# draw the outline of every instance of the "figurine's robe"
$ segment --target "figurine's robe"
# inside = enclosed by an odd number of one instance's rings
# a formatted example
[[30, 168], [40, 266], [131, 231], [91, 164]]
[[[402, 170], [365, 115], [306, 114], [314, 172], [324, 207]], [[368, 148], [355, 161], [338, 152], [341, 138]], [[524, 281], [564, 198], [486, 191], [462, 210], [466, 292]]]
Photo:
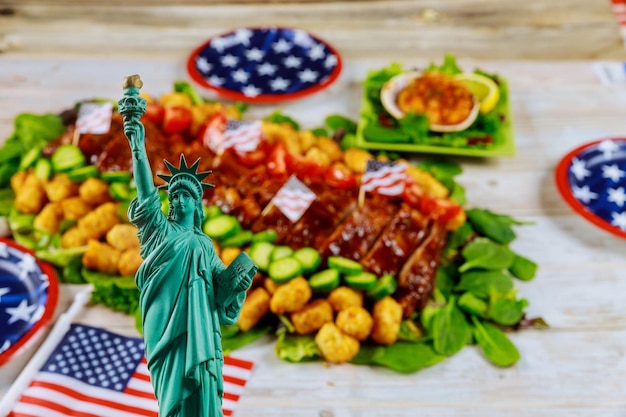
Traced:
[[143, 262], [136, 275], [136, 282], [140, 292], [140, 300], [147, 362], [159, 407], [161, 417], [180, 416], [197, 417], [208, 416], [213, 417], [222, 416], [223, 379], [222, 375], [223, 359], [220, 324], [231, 324], [235, 322], [246, 294], [237, 295], [229, 306], [221, 305], [225, 298], [216, 278], [226, 268], [217, 256], [210, 238], [196, 228], [187, 229], [174, 222], [168, 220], [162, 212], [158, 195], [155, 191], [145, 203], [141, 205], [136, 198], [129, 207], [129, 218], [138, 228]]

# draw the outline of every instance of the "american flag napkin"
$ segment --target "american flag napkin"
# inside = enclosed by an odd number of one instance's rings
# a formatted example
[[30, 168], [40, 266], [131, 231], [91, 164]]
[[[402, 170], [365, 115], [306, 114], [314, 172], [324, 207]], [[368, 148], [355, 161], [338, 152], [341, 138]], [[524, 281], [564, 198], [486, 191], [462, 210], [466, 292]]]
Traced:
[[113, 104], [110, 102], [97, 103], [91, 102], [81, 103], [78, 112], [76, 126], [78, 133], [104, 134], [109, 132], [111, 123]]
[[379, 194], [389, 196], [398, 196], [403, 193], [407, 176], [407, 166], [403, 163], [398, 163], [391, 161], [385, 162], [373, 159], [367, 161], [366, 169], [361, 180], [361, 190], [365, 192], [376, 192]]
[[262, 123], [260, 120], [254, 121], [241, 121], [232, 119], [228, 119], [225, 128], [223, 132], [216, 128], [210, 129], [208, 135], [205, 139], [207, 146], [216, 153], [220, 154], [227, 149], [233, 149], [239, 153], [245, 153], [253, 151], [257, 148], [262, 138]]
[[[144, 352], [144, 343], [142, 338], [122, 336], [102, 329], [81, 324], [73, 324], [23, 393], [8, 417], [53, 417], [70, 416], [93, 417], [134, 417], [139, 416], [158, 417], [158, 406], [153, 392]], [[251, 374], [253, 364], [247, 361], [226, 356], [223, 370], [224, 382], [223, 411], [225, 416], [231, 416], [234, 408]]]
[[294, 223], [298, 221], [310, 206], [316, 198], [316, 195], [303, 183], [295, 176], [293, 174], [272, 199], [271, 203], [275, 206], [288, 218]]

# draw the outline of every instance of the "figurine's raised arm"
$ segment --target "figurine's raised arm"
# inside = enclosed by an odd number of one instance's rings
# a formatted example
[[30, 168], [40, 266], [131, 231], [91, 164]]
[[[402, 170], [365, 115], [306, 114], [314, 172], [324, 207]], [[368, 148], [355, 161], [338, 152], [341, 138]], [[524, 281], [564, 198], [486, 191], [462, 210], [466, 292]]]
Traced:
[[146, 100], [138, 95], [143, 83], [138, 75], [132, 75], [125, 78], [123, 86], [124, 92], [124, 97], [118, 101], [119, 106], [118, 110], [124, 119], [124, 132], [130, 143], [133, 159], [133, 169], [138, 195], [139, 201], [145, 201], [151, 194], [155, 188], [152, 174], [145, 147], [145, 130], [143, 125], [140, 121], [141, 116], [146, 112]]

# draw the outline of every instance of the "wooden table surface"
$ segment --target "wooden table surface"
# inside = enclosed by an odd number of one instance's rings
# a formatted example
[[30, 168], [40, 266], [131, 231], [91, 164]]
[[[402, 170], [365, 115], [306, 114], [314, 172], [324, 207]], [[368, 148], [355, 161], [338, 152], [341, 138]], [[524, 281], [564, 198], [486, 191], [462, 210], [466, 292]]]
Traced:
[[[325, 115], [338, 111], [354, 118], [358, 115], [362, 80], [366, 71], [395, 61], [422, 66], [448, 52], [456, 53], [463, 68], [478, 67], [501, 74], [509, 80], [517, 157], [498, 159], [453, 158], [465, 169], [459, 181], [467, 188], [468, 206], [484, 207], [535, 223], [517, 229], [519, 237], [512, 248], [540, 264], [536, 280], [518, 285], [522, 296], [530, 300], [529, 314], [545, 318], [552, 328], [543, 331], [529, 330], [511, 335], [522, 356], [518, 364], [505, 370], [490, 365], [475, 347], [465, 347], [461, 353], [431, 368], [412, 375], [402, 375], [383, 369], [346, 365], [326, 366], [322, 363], [290, 364], [275, 358], [271, 337], [237, 351], [235, 355], [255, 361], [255, 371], [236, 409], [235, 417], [303, 417], [515, 416], [564, 417], [579, 416], [626, 417], [626, 241], [596, 228], [574, 213], [559, 197], [553, 180], [555, 164], [571, 149], [590, 140], [626, 134], [626, 86], [603, 86], [593, 67], [594, 61], [624, 61], [626, 53], [608, 0], [534, 0], [522, 1], [455, 0], [270, 3], [263, 5], [248, 1], [226, 2], [188, 2], [169, 7], [164, 0], [151, 7], [139, 2], [127, 9], [122, 1], [0, 1], [0, 139], [11, 133], [13, 118], [20, 112], [57, 112], [82, 99], [94, 97], [120, 98], [122, 76], [141, 73], [145, 91], [158, 95], [169, 91], [174, 80], [186, 78], [184, 63], [188, 53], [207, 37], [241, 26], [285, 25], [306, 29], [335, 45], [345, 59], [345, 71], [332, 87], [309, 98], [279, 106], [307, 127], [319, 125]], [[127, 334], [135, 333], [131, 318], [97, 307], [87, 307], [77, 319]], [[0, 370], [0, 396], [4, 394], [37, 348], [37, 343]], [[56, 316], [66, 310], [79, 287], [64, 284]], [[252, 107], [250, 117], [270, 114], [275, 106]]]

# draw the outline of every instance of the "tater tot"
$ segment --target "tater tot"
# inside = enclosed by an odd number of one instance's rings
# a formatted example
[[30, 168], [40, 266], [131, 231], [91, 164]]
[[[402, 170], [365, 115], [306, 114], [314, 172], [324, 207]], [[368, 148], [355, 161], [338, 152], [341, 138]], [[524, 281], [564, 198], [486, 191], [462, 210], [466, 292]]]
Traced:
[[312, 295], [312, 291], [306, 279], [302, 277], [296, 277], [287, 283], [278, 287], [272, 296], [270, 303], [270, 309], [275, 314], [279, 314], [290, 313], [298, 310], [304, 306], [308, 302]]
[[13, 193], [18, 193], [19, 190], [21, 190], [29, 174], [27, 171], [20, 171], [16, 173], [10, 178], [10, 183], [11, 189], [15, 192]]
[[76, 220], [84, 216], [92, 210], [92, 206], [84, 201], [80, 197], [76, 196], [65, 199], [60, 202], [63, 211], [63, 215], [65, 219], [70, 220]]
[[91, 238], [98, 239], [105, 235], [114, 225], [120, 223], [120, 220], [117, 214], [118, 203], [109, 202], [101, 205], [80, 219], [78, 221], [78, 226], [83, 232], [87, 236]]
[[449, 190], [439, 181], [428, 172], [422, 170], [410, 164], [407, 164], [407, 174], [415, 180], [418, 185], [422, 188], [427, 195], [437, 198], [446, 198], [449, 194]]
[[400, 304], [390, 296], [388, 296], [375, 303], [373, 310], [373, 318], [374, 324], [372, 329], [371, 338], [376, 342], [383, 345], [388, 345], [393, 343], [397, 340], [402, 318], [402, 308]]
[[343, 156], [343, 161], [354, 173], [361, 174], [365, 172], [367, 161], [374, 157], [369, 152], [359, 149], [355, 148], [351, 148], [344, 151]]
[[16, 194], [14, 202], [15, 206], [20, 212], [30, 214], [38, 213], [45, 205], [48, 199], [42, 182], [33, 174], [28, 174], [24, 180], [20, 188], [15, 191]]
[[278, 284], [270, 278], [265, 278], [263, 281], [263, 286], [270, 295], [272, 295], [280, 285]]
[[83, 265], [89, 269], [95, 270], [111, 274], [118, 274], [118, 265], [121, 255], [120, 251], [105, 243], [102, 243], [94, 239], [90, 239], [87, 244], [87, 249], [82, 258]]
[[63, 234], [61, 238], [61, 247], [66, 248], [78, 247], [86, 245], [89, 239], [87, 235], [83, 233], [83, 231], [77, 227], [72, 227]]
[[306, 130], [307, 131], [301, 131], [298, 135], [298, 139], [300, 143], [301, 150], [304, 152], [308, 151], [317, 141], [317, 139], [315, 135], [310, 131]]
[[118, 262], [118, 270], [121, 276], [134, 276], [139, 268], [143, 261], [140, 254], [140, 247], [134, 247], [126, 250], [122, 252]]
[[345, 286], [340, 286], [332, 291], [328, 296], [328, 300], [334, 311], [338, 312], [349, 307], [354, 306], [361, 307], [363, 304], [363, 295], [362, 293]]
[[58, 233], [60, 224], [63, 219], [63, 211], [60, 202], [50, 202], [45, 205], [41, 211], [35, 218], [33, 222], [33, 227], [38, 230], [50, 233]]
[[266, 290], [261, 287], [257, 287], [248, 294], [241, 311], [237, 324], [240, 330], [245, 332], [257, 324], [265, 315], [269, 311], [270, 301], [270, 296]]
[[97, 178], [89, 178], [82, 183], [78, 191], [80, 196], [83, 200], [89, 204], [94, 205], [99, 205], [107, 202], [112, 200], [109, 191], [109, 187], [107, 183]]
[[360, 348], [360, 344], [357, 339], [341, 332], [339, 328], [334, 323], [330, 322], [324, 324], [315, 337], [315, 341], [317, 346], [325, 360], [336, 363], [343, 363], [352, 360], [357, 354]]
[[346, 334], [356, 338], [360, 341], [366, 340], [369, 336], [373, 326], [373, 319], [369, 312], [364, 308], [356, 306], [351, 306], [339, 312], [336, 319], [336, 324], [339, 329]]
[[133, 248], [139, 248], [140, 244], [138, 236], [138, 229], [133, 224], [115, 224], [106, 234], [106, 240], [110, 245], [119, 250], [122, 251]]
[[329, 302], [324, 299], [316, 299], [306, 305], [302, 308], [296, 311], [291, 314], [291, 320], [297, 333], [302, 334], [307, 334], [315, 332], [322, 327], [325, 323], [333, 321], [333, 311]]
[[226, 247], [221, 250], [220, 257], [223, 263], [228, 267], [241, 252], [241, 248], [231, 247]]
[[342, 151], [339, 145], [336, 141], [329, 138], [321, 137], [316, 141], [315, 146], [321, 150], [328, 155], [333, 162], [340, 160], [342, 157]]
[[52, 179], [44, 184], [44, 188], [48, 198], [51, 201], [60, 201], [77, 195], [78, 191], [78, 184], [71, 181], [66, 173], [60, 173], [54, 175]]

